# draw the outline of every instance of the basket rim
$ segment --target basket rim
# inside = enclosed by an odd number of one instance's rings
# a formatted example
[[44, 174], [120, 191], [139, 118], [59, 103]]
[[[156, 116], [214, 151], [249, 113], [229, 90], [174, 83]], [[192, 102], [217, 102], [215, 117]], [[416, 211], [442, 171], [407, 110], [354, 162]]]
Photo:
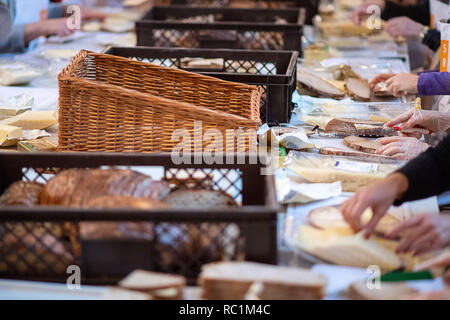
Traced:
[[[227, 74], [240, 77], [275, 78], [289, 78], [293, 76], [296, 71], [295, 65], [297, 62], [299, 55], [298, 51], [290, 50], [274, 50], [269, 52], [272, 57], [280, 55], [289, 55], [289, 63], [284, 73], [276, 74], [257, 74], [221, 71], [219, 72], [206, 70], [201, 72], [197, 71], [194, 73], [200, 73], [207, 76], [210, 74], [213, 76], [219, 74], [223, 75]], [[108, 46], [102, 52], [109, 55], [108, 51], [119, 50], [129, 50], [142, 51], [144, 55], [146, 50], [153, 52], [168, 53], [185, 53], [187, 58], [194, 55], [211, 52], [210, 49], [199, 48], [169, 47], [162, 47], [140, 46], [131, 47], [115, 46]], [[232, 60], [230, 59], [241, 60], [238, 58], [229, 58], [221, 56], [220, 53], [223, 53], [224, 55], [236, 53], [240, 54], [249, 55], [248, 60], [252, 54], [267, 54], [269, 51], [261, 50], [251, 50], [229, 49], [214, 49], [214, 53], [217, 53], [217, 57], [211, 58], [211, 59], [216, 59]], [[182, 57], [170, 57], [163, 57], [169, 59], [182, 59]], [[261, 62], [262, 58], [255, 58], [255, 62]], [[263, 61], [263, 63], [276, 63], [273, 61]], [[198, 58], [210, 59], [210, 58], [204, 57], [200, 57]], [[164, 59], [159, 57], [155, 59]]]
[[[261, 123], [260, 119], [257, 120], [245, 118], [240, 116], [195, 105], [190, 103], [156, 96], [149, 93], [142, 93], [138, 91], [121, 87], [116, 85], [108, 84], [93, 80], [89, 80], [66, 75], [63, 73], [69, 73], [71, 68], [73, 68], [74, 64], [90, 55], [90, 52], [86, 50], [81, 50], [77, 55], [73, 57], [69, 65], [64, 68], [58, 76], [58, 81], [65, 81], [82, 84], [99, 88], [107, 91], [111, 91], [128, 96], [132, 96], [134, 98], [138, 97], [146, 101], [150, 95], [152, 99], [167, 104], [169, 103], [177, 105], [178, 108], [184, 111], [195, 112], [202, 115], [212, 117], [218, 117], [224, 120], [234, 121], [233, 124], [235, 127], [252, 125], [256, 127]], [[247, 86], [252, 88], [252, 96], [261, 96], [262, 92], [261, 88], [254, 86]], [[129, 59], [118, 57], [127, 60]]]
[[131, 61], [135, 64], [149, 67], [155, 69], [162, 69], [176, 74], [183, 75], [187, 75], [191, 76], [195, 79], [208, 80], [214, 82], [218, 84], [222, 83], [233, 86], [237, 88], [244, 88], [250, 90], [255, 90], [258, 88], [255, 86], [235, 82], [223, 80], [210, 76], [203, 75], [196, 73], [183, 70], [175, 68], [170, 68], [146, 62], [138, 61], [123, 57], [119, 56], [116, 56], [104, 53], [98, 53], [91, 51], [82, 49], [76, 56], [74, 56], [71, 60], [70, 64], [66, 67], [59, 73], [58, 78], [61, 76], [65, 78], [79, 78], [64, 74], [69, 72], [69, 68], [72, 64], [72, 62], [80, 57], [83, 52], [85, 59], [88, 55], [98, 57], [107, 57], [114, 60], [124, 62]]

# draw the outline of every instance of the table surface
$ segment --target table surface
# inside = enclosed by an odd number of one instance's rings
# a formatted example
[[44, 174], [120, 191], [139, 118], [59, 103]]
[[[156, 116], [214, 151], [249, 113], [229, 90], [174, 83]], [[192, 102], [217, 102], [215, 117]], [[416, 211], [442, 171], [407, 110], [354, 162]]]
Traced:
[[[4, 101], [11, 97], [25, 93], [35, 98], [35, 110], [53, 110], [57, 108], [58, 102], [58, 90], [57, 75], [60, 69], [67, 65], [68, 60], [48, 61], [43, 60], [41, 53], [50, 49], [58, 49], [77, 50], [84, 49], [99, 52], [103, 51], [106, 47], [99, 43], [99, 39], [103, 39], [106, 37], [116, 37], [118, 34], [103, 32], [94, 32], [88, 34], [84, 37], [72, 42], [66, 43], [44, 43], [37, 48], [22, 54], [0, 54], [0, 63], [10, 61], [24, 61], [44, 68], [44, 76], [37, 79], [26, 86], [8, 87], [4, 87], [0, 86], [0, 101]], [[292, 250], [290, 246], [286, 244], [283, 237], [286, 225], [285, 220], [289, 215], [279, 214], [279, 263], [283, 265], [293, 265], [301, 267], [309, 267], [314, 266], [312, 262], [305, 259]], [[364, 57], [373, 57], [374, 52], [379, 52], [378, 48], [370, 47], [364, 50], [351, 50], [343, 53], [343, 58]], [[396, 54], [393, 54], [392, 58], [401, 58], [406, 69], [409, 70], [409, 59], [405, 45], [396, 46]], [[342, 143], [342, 140], [321, 138], [311, 138], [312, 142], [319, 145], [329, 145], [337, 147], [346, 148]], [[187, 299], [194, 298], [198, 298], [198, 289], [194, 288], [187, 289]], [[49, 131], [53, 132], [52, 139], [56, 139], [57, 131], [57, 127], [53, 127]], [[305, 34], [311, 33], [311, 29], [305, 26]], [[322, 201], [312, 205], [314, 206], [323, 205]], [[88, 293], [98, 292], [93, 289]], [[3, 297], [0, 290], [0, 299]], [[305, 206], [305, 210], [311, 206]]]

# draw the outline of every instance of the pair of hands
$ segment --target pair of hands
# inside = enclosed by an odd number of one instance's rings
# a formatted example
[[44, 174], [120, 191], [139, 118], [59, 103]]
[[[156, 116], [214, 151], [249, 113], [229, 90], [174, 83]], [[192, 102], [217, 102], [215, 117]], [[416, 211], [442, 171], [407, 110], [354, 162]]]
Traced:
[[398, 74], [380, 74], [373, 78], [370, 84], [373, 89], [377, 84], [381, 82], [385, 82], [389, 93], [396, 97], [401, 97], [407, 94], [414, 94], [418, 93], [418, 83], [419, 77], [418, 75], [402, 72]]
[[[344, 218], [354, 231], [359, 231], [365, 229], [365, 237], [369, 238], [378, 223], [392, 205], [408, 188], [408, 182], [406, 177], [400, 173], [396, 173], [388, 177], [360, 190], [350, 199], [344, 202], [341, 206], [342, 213]], [[434, 215], [419, 215], [406, 220], [401, 223], [392, 230], [386, 234], [386, 238], [395, 238], [400, 237], [399, 245], [397, 249], [397, 253], [413, 252], [415, 255], [434, 250], [450, 245], [450, 216]], [[361, 222], [361, 217], [364, 211], [368, 207], [372, 207], [373, 215], [371, 220], [365, 227]]]
[[[75, 32], [76, 30], [69, 27], [69, 18], [59, 18], [57, 19], [50, 19], [38, 22], [35, 24], [37, 25], [33, 27], [39, 28], [41, 35], [47, 36], [52, 35], [56, 35], [62, 37], [68, 36]], [[88, 10], [80, 5], [80, 12], [82, 20], [91, 19], [98, 19], [102, 20], [107, 16], [103, 13]]]
[[[445, 113], [437, 111], [411, 109], [407, 112], [399, 116], [386, 124], [387, 127], [391, 128], [397, 126], [403, 129], [422, 128], [430, 130], [434, 132], [445, 131], [450, 127], [450, 113]], [[398, 160], [410, 160], [418, 156], [429, 148], [429, 144], [416, 140], [421, 138], [422, 134], [420, 133], [404, 133], [400, 132], [401, 136], [397, 136], [382, 138], [378, 140], [383, 147], [377, 150], [376, 154], [392, 156]]]
[[[391, 36], [395, 38], [400, 36], [409, 39], [418, 39], [421, 33], [424, 29], [424, 26], [414, 21], [407, 17], [403, 16], [393, 18], [387, 21], [384, 26], [384, 30]], [[359, 25], [371, 15], [374, 13], [368, 13], [368, 8], [374, 5], [380, 7], [380, 14], [384, 9], [386, 5], [385, 0], [370, 0], [372, 1], [365, 2], [359, 6], [352, 12], [351, 19], [355, 24]], [[404, 1], [400, 4], [405, 5], [414, 5], [418, 1], [412, 0]], [[398, 1], [394, 1], [390, 0], [393, 2], [400, 2]]]

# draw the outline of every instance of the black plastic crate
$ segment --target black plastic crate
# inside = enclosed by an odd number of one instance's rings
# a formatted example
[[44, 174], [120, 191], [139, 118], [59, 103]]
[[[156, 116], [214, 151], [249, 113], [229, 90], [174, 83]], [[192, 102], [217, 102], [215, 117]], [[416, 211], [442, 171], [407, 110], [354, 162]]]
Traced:
[[[319, 0], [253, 0], [253, 7], [256, 8], [274, 9], [285, 8], [305, 8], [305, 24], [312, 25], [313, 23], [313, 17], [318, 14]], [[214, 7], [232, 7], [234, 3], [238, 3], [238, 1], [222, 0], [172, 0], [170, 4], [175, 5], [203, 6]]]
[[[260, 114], [262, 122], [271, 125], [289, 122], [293, 108], [292, 95], [296, 88], [296, 74], [298, 53], [294, 51], [255, 51], [218, 49], [212, 50], [202, 49], [138, 47], [133, 48], [117, 47], [111, 47], [106, 49], [105, 53], [129, 58], [147, 62], [161, 64], [168, 67], [175, 67], [230, 81], [261, 86], [264, 90]], [[188, 68], [183, 67], [183, 58], [223, 59], [222, 66], [214, 69]]]
[[[301, 39], [303, 34], [304, 14], [305, 9], [280, 9], [276, 10], [264, 9], [205, 8], [178, 6], [169, 6], [167, 7], [153, 7], [140, 21], [136, 22], [137, 42], [138, 46], [171, 47], [200, 48], [217, 48], [259, 50], [291, 50], [302, 52]], [[187, 22], [183, 19], [191, 19], [196, 17], [203, 17], [200, 22]], [[214, 22], [205, 22], [208, 17], [214, 17]], [[287, 23], [275, 23], [281, 19]]]
[[[206, 188], [225, 191], [241, 205], [233, 208], [200, 210], [186, 209], [164, 209], [146, 210], [124, 209], [81, 209], [52, 206], [38, 206], [30, 208], [15, 206], [0, 206], [0, 277], [18, 279], [65, 282], [69, 276], [65, 271], [70, 264], [80, 266], [83, 283], [104, 284], [114, 284], [128, 273], [138, 268], [185, 275], [193, 284], [204, 263], [223, 260], [244, 260], [272, 263], [277, 263], [276, 238], [276, 219], [278, 207], [276, 203], [273, 176], [261, 175], [261, 170], [266, 166], [259, 164], [251, 164], [249, 156], [238, 158], [234, 156], [222, 157], [223, 163], [232, 160], [234, 164], [196, 164], [195, 157], [190, 158], [192, 164], [173, 164], [170, 155], [99, 153], [37, 153], [33, 154], [15, 153], [0, 153], [0, 189], [1, 193], [12, 183], [19, 180], [45, 182], [61, 169], [70, 168], [126, 167], [136, 170], [160, 170], [161, 177], [173, 183], [190, 188]], [[111, 238], [103, 236], [98, 239], [80, 239], [80, 223], [137, 223], [141, 229], [139, 236], [131, 238]], [[198, 179], [199, 174], [212, 178], [207, 182]]]

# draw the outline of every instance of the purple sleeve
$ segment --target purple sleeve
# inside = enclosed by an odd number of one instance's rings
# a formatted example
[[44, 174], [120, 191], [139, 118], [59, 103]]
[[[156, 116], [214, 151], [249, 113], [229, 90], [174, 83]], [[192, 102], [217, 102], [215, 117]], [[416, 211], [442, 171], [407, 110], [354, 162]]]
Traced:
[[418, 91], [419, 95], [450, 95], [450, 73], [446, 72], [429, 72], [427, 73], [422, 73], [419, 75], [418, 86]]

